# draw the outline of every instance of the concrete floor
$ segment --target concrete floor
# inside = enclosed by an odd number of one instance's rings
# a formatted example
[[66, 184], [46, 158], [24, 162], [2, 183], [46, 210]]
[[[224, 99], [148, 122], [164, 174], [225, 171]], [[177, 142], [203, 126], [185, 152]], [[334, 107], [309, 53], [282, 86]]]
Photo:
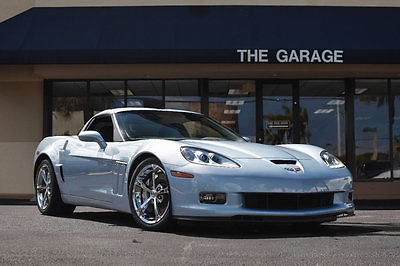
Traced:
[[281, 264], [300, 265], [362, 265], [367, 264], [400, 265], [400, 210], [358, 210], [355, 217], [344, 218], [332, 223], [328, 223], [316, 228], [262, 224], [208, 223], [182, 223], [167, 232], [146, 232], [134, 225], [130, 215], [86, 207], [78, 207], [72, 217], [66, 218], [42, 216], [34, 205], [0, 205], [0, 264], [31, 264], [38, 265], [49, 264], [53, 265], [70, 264], [126, 264], [149, 265], [194, 264], [201, 265], [218, 264], [241, 265]]

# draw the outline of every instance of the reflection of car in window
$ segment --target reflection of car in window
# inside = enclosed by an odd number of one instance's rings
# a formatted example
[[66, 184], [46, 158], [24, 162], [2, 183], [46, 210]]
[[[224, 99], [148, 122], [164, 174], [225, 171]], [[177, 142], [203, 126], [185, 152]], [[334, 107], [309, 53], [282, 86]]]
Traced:
[[358, 167], [357, 172], [357, 179], [385, 179], [390, 178], [390, 161], [388, 160], [373, 160], [369, 161], [365, 161], [361, 163]]
[[50, 215], [63, 215], [72, 213], [77, 205], [91, 206], [131, 213], [134, 220], [144, 229], [161, 229], [174, 219], [191, 220], [245, 220], [303, 222], [319, 223], [333, 220], [344, 215], [352, 215], [354, 211], [352, 176], [340, 160], [322, 148], [301, 144], [293, 144], [273, 146], [247, 142], [241, 136], [219, 123], [201, 114], [186, 111], [139, 108], [122, 108], [103, 111], [88, 121], [77, 136], [57, 136], [44, 138], [36, 149], [34, 160], [35, 164], [35, 189], [39, 212]]

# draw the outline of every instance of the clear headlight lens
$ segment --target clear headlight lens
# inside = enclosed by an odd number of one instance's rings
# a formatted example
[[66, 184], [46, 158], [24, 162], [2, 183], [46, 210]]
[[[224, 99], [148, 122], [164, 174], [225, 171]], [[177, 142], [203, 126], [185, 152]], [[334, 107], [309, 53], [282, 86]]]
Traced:
[[198, 164], [216, 166], [228, 167], [233, 168], [238, 168], [241, 166], [239, 165], [233, 161], [221, 155], [208, 151], [196, 148], [188, 147], [182, 147], [181, 152], [184, 158], [190, 162]]
[[320, 155], [322, 159], [328, 167], [333, 168], [342, 168], [346, 166], [336, 157], [327, 151], [322, 151], [320, 154]]

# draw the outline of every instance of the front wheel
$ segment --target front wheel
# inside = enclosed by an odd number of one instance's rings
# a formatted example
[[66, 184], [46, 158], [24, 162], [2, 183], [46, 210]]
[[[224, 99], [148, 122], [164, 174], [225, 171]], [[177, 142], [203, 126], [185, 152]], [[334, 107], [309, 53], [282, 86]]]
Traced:
[[75, 205], [64, 204], [62, 201], [56, 177], [51, 163], [49, 160], [45, 159], [40, 163], [35, 175], [35, 188], [37, 205], [39, 210], [42, 214], [49, 215], [59, 215], [64, 216], [72, 214], [75, 208]]
[[148, 158], [140, 163], [134, 172], [129, 185], [129, 198], [131, 211], [134, 219], [143, 229], [150, 230], [160, 230], [165, 228], [171, 221], [171, 202], [169, 185], [167, 175], [160, 162], [154, 158]]

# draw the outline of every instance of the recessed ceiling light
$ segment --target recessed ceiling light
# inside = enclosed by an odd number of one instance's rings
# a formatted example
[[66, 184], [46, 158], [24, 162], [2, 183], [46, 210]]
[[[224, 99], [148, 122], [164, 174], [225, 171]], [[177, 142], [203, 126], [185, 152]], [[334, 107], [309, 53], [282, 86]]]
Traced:
[[108, 90], [115, 96], [124, 96], [124, 90], [120, 89], [115, 89], [117, 90]]
[[334, 111], [334, 109], [316, 109], [318, 110], [314, 111], [314, 114], [328, 114]]
[[355, 90], [355, 94], [359, 95], [367, 91], [369, 89], [365, 88], [356, 88]]
[[[124, 90], [122, 89], [109, 89], [110, 92], [115, 96], [124, 96]], [[129, 96], [133, 96], [133, 93], [129, 90], [127, 90], [127, 95]]]
[[345, 100], [337, 99], [333, 99], [335, 100], [331, 100], [326, 104], [329, 105], [343, 105], [345, 102]]
[[226, 103], [226, 105], [232, 105], [236, 106], [245, 104], [244, 103], [244, 100], [227, 100]]
[[235, 124], [236, 122], [237, 121], [229, 120], [227, 121], [225, 120], [220, 123], [225, 124]]
[[224, 112], [224, 114], [238, 114], [242, 111], [241, 110], [227, 109], [225, 109]]
[[229, 89], [228, 94], [229, 95], [248, 95], [248, 92], [244, 91], [240, 89]]

